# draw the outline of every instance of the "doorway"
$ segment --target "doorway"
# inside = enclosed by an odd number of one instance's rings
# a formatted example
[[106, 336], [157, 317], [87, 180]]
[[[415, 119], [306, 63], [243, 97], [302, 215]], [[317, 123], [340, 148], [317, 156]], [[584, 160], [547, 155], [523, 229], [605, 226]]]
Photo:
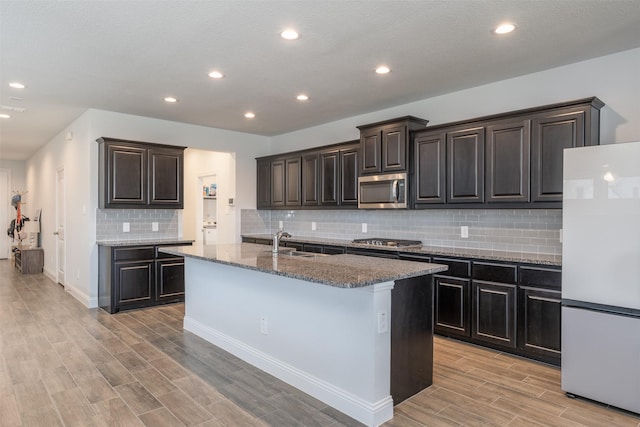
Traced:
[[207, 245], [216, 244], [218, 239], [217, 232], [218, 219], [217, 208], [218, 206], [217, 201], [218, 197], [217, 186], [217, 175], [212, 173], [212, 174], [203, 175], [198, 177], [199, 188], [202, 188], [201, 206], [198, 207], [197, 216], [197, 220], [201, 227], [200, 240], [202, 244]]
[[56, 281], [64, 287], [65, 281], [65, 198], [64, 171], [65, 169], [61, 168], [56, 171], [56, 213], [55, 217], [56, 225], [56, 231], [53, 233], [56, 237]]
[[0, 169], [0, 224], [2, 233], [0, 237], [0, 259], [6, 259], [10, 257], [11, 240], [9, 236], [4, 232], [9, 226], [11, 220], [10, 191], [10, 171], [7, 169]]

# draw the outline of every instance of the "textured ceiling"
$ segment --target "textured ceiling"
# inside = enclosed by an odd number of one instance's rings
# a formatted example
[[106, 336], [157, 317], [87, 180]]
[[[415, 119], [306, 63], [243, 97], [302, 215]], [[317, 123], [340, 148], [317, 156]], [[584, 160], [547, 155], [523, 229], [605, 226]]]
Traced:
[[[18, 1], [0, 0], [0, 104], [28, 109], [23, 113], [11, 113], [12, 119], [0, 119], [0, 159], [25, 159], [88, 108], [93, 108], [271, 136], [454, 91], [640, 46], [640, 0], [528, 0], [308, 1]], [[517, 32], [500, 38], [490, 33], [491, 28], [505, 19], [517, 23]], [[292, 25], [302, 34], [296, 42], [282, 41], [278, 32]], [[388, 76], [376, 76], [372, 69], [384, 62], [393, 69]], [[223, 71], [227, 77], [216, 82], [206, 75], [214, 67]], [[8, 87], [9, 81], [24, 81], [29, 88], [19, 91]], [[172, 106], [161, 101], [168, 94], [181, 100]], [[301, 91], [312, 97], [304, 104], [294, 99]], [[242, 116], [249, 109], [258, 117], [249, 121]]]

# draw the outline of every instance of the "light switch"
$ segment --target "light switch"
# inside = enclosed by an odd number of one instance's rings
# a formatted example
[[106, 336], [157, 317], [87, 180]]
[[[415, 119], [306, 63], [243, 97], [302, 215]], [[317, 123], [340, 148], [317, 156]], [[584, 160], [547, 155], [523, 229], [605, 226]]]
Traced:
[[157, 222], [152, 222], [152, 231], [158, 231], [159, 229], [159, 223]]
[[130, 223], [128, 222], [123, 222], [122, 227], [122, 231], [126, 233], [130, 232]]

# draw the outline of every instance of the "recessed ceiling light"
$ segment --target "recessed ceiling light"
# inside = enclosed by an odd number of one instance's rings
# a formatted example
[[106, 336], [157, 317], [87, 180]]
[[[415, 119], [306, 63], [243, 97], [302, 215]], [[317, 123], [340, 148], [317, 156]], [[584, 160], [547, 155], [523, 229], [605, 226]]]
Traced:
[[252, 112], [248, 112], [244, 114], [244, 118], [245, 117], [250, 119], [255, 118], [255, 114]]
[[493, 33], [498, 35], [507, 34], [515, 30], [515, 25], [510, 23], [503, 23], [496, 27], [493, 31]]
[[6, 114], [0, 114], [0, 118], [7, 119], [11, 117], [10, 115]]
[[391, 71], [389, 67], [383, 65], [376, 68], [375, 72], [378, 74], [387, 74]]
[[165, 97], [164, 100], [165, 102], [170, 103], [177, 103], [178, 101], [178, 99], [174, 97]]
[[215, 70], [213, 71], [212, 71], [208, 74], [209, 76], [210, 77], [214, 79], [220, 79], [224, 77], [224, 74], [219, 71]]
[[9, 86], [16, 89], [23, 89], [27, 87], [23, 84], [19, 82], [11, 82], [10, 81]]
[[282, 38], [288, 40], [295, 40], [299, 38], [299, 33], [292, 29], [287, 29], [282, 32], [281, 35]]
[[295, 98], [300, 101], [305, 101], [309, 99], [309, 98], [310, 97], [305, 94], [300, 94]]

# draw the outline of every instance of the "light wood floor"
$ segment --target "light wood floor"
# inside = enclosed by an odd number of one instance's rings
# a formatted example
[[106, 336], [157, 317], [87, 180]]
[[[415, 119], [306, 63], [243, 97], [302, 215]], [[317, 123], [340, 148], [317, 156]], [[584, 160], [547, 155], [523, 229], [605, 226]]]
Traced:
[[[182, 331], [183, 305], [179, 304], [112, 315], [97, 309], [88, 310], [43, 275], [19, 275], [7, 260], [0, 263], [0, 426], [258, 426], [354, 426], [360, 424], [333, 409], [189, 333]], [[584, 400], [566, 398], [560, 389], [558, 369], [436, 336], [434, 385], [396, 407], [394, 419], [384, 426], [498, 425], [521, 426], [640, 426], [640, 417]]]

